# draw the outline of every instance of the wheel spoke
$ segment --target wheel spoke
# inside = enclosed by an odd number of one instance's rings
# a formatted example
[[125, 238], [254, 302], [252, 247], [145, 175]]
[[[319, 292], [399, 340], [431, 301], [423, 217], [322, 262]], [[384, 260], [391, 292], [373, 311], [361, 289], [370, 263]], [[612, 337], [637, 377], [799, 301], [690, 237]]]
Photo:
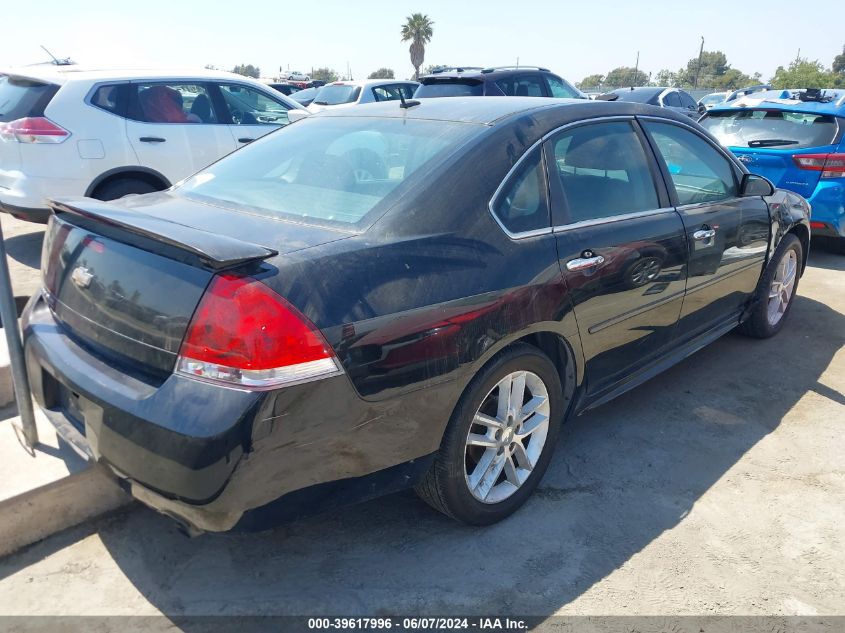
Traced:
[[498, 447], [496, 440], [485, 435], [471, 433], [468, 435], [467, 442], [468, 445], [485, 447], [494, 449]]
[[497, 418], [500, 420], [506, 420], [510, 409], [510, 404], [513, 380], [511, 374], [502, 379], [498, 385], [498, 393]]
[[542, 396], [535, 396], [522, 407], [520, 416], [517, 420], [522, 421], [527, 420], [537, 409], [545, 403], [547, 399]]
[[505, 461], [504, 456], [498, 455], [493, 458], [489, 467], [480, 479], [476, 491], [482, 499], [486, 499], [489, 495], [501, 473], [504, 467]]
[[533, 464], [521, 442], [517, 441], [514, 445], [511, 454], [519, 468], [522, 468], [529, 471], [533, 469], [534, 464]]
[[474, 419], [475, 423], [495, 429], [505, 429], [505, 423], [500, 420], [479, 412], [476, 414]]
[[526, 372], [519, 372], [516, 377], [512, 382], [511, 392], [508, 413], [513, 419], [517, 419], [523, 405], [526, 381]]
[[523, 439], [529, 436], [548, 422], [548, 417], [540, 413], [535, 413], [532, 417], [525, 421], [522, 426], [521, 432], [516, 434], [515, 437]]
[[481, 481], [485, 474], [489, 469], [497, 454], [495, 450], [487, 450], [478, 461], [472, 473], [468, 478], [468, 482], [471, 489], [475, 491], [478, 488]]
[[504, 461], [504, 470], [507, 481], [518, 488], [521, 484], [517, 467], [511, 455], [508, 455]]

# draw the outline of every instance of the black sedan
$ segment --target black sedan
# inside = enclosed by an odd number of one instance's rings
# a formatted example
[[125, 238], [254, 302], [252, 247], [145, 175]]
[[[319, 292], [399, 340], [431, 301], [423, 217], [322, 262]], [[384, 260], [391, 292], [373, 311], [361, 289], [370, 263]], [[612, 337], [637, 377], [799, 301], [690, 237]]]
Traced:
[[672, 110], [696, 120], [706, 111], [706, 107], [697, 103], [690, 94], [680, 88], [664, 87], [632, 87], [618, 89], [598, 96], [596, 99], [610, 101], [617, 100], [654, 105]]
[[107, 465], [135, 497], [195, 530], [253, 529], [273, 521], [410, 487], [435, 508], [460, 521], [479, 525], [501, 520], [522, 505], [544, 475], [562, 422], [636, 386], [737, 326], [753, 337], [772, 337], [785, 324], [809, 250], [808, 205], [749, 172], [700, 127], [682, 115], [640, 104], [524, 98], [469, 98], [385, 103], [330, 111], [304, 119], [247, 146], [167, 191], [105, 203], [83, 198], [54, 201], [43, 253], [43, 290], [31, 299], [23, 316], [26, 359], [34, 396], [62, 435], [82, 453]]

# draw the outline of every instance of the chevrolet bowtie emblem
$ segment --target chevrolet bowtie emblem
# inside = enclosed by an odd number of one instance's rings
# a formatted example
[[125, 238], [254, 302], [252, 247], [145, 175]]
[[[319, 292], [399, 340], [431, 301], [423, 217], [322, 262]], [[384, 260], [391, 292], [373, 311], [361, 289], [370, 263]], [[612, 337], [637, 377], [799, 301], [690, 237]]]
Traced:
[[89, 287], [94, 276], [88, 269], [82, 266], [77, 266], [72, 272], [71, 279], [76, 286], [82, 289], [88, 288]]

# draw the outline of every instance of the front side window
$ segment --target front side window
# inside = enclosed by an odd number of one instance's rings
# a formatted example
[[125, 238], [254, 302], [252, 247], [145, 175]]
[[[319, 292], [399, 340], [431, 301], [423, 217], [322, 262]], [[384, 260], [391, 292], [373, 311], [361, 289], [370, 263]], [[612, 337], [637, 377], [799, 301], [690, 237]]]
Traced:
[[835, 117], [823, 114], [794, 112], [777, 109], [743, 109], [710, 112], [700, 123], [726, 147], [760, 147], [794, 149], [824, 146], [834, 143], [838, 130]]
[[542, 153], [538, 148], [522, 162], [507, 184], [494, 201], [493, 208], [495, 214], [509, 232], [517, 234], [550, 227], [550, 219], [543, 172]]
[[697, 109], [697, 104], [693, 98], [689, 94], [685, 92], [680, 92], [679, 94], [682, 106], [688, 109]]
[[409, 181], [420, 182], [459, 146], [473, 136], [484, 132], [486, 126], [412, 119], [374, 118], [365, 121], [356, 117], [316, 117], [306, 119], [260, 139], [200, 172], [175, 189], [176, 195], [182, 195], [236, 211], [270, 218], [348, 228], [352, 225], [364, 228], [381, 215], [410, 186]]
[[737, 186], [733, 167], [729, 160], [700, 136], [679, 126], [651, 121], [643, 123], [656, 148], [665, 162], [676, 191], [679, 205], [695, 204], [716, 202], [737, 196]]
[[646, 153], [630, 122], [609, 122], [580, 126], [562, 133], [552, 140], [554, 168], [550, 170], [553, 178], [557, 177], [566, 202], [569, 223], [658, 209], [660, 205]]
[[400, 100], [401, 98], [410, 99], [414, 90], [410, 90], [406, 84], [395, 84], [391, 85], [377, 86], [372, 88], [373, 95], [376, 101], [385, 101]]
[[219, 89], [229, 112], [229, 119], [227, 123], [239, 125], [285, 125], [289, 122], [287, 113], [289, 106], [254, 88], [237, 84], [222, 84]]
[[197, 124], [218, 122], [206, 85], [201, 83], [134, 83], [134, 91], [128, 118], [143, 122], [154, 123], [182, 123]]
[[570, 86], [558, 77], [551, 75], [546, 75], [546, 79], [552, 97], [557, 98], [581, 98], [581, 96]]
[[664, 106], [669, 107], [681, 107], [681, 101], [679, 96], [677, 92], [673, 91], [666, 94], [663, 98], [663, 102]]

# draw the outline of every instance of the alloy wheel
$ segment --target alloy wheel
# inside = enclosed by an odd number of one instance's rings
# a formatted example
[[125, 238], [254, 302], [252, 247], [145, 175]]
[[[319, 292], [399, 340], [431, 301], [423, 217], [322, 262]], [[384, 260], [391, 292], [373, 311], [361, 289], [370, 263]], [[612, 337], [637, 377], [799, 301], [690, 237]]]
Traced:
[[773, 326], [780, 322], [788, 307], [793, 295], [797, 273], [797, 256], [794, 250], [788, 250], [779, 264], [769, 291], [767, 316], [769, 324]]
[[474, 416], [465, 442], [465, 480], [472, 495], [479, 501], [489, 504], [497, 503], [513, 495], [530, 476], [543, 451], [549, 430], [550, 403], [548, 389], [540, 377], [529, 371], [518, 371], [509, 374], [500, 380], [485, 397]]

